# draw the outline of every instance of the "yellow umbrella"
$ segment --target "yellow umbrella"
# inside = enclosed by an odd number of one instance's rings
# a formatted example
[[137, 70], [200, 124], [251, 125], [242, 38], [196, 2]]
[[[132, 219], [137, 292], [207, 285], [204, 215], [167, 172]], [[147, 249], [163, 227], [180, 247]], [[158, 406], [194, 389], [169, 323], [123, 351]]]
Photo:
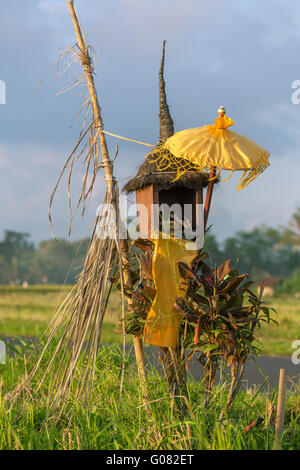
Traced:
[[[176, 133], [167, 139], [160, 149], [166, 160], [163, 165], [167, 165], [167, 160], [172, 164], [177, 163], [178, 177], [190, 169], [198, 167], [200, 171], [205, 171], [213, 169], [222, 170], [243, 170], [244, 172], [237, 189], [239, 190], [247, 185], [267, 168], [270, 165], [268, 159], [270, 154], [250, 139], [227, 129], [234, 124], [233, 120], [225, 115], [226, 112], [224, 107], [220, 107], [218, 111], [220, 116], [215, 120], [215, 124], [184, 130]], [[152, 162], [159, 159], [153, 157], [151, 152], [146, 158]], [[157, 147], [153, 152], [157, 158]], [[177, 159], [185, 159], [182, 163]]]
[[201, 172], [210, 172], [210, 183], [207, 190], [206, 207], [206, 220], [209, 209], [214, 181], [220, 174], [222, 170], [230, 170], [231, 174], [226, 180], [230, 178], [235, 170], [243, 171], [243, 174], [239, 181], [238, 191], [246, 186], [264, 171], [270, 164], [268, 159], [270, 154], [250, 139], [228, 130], [228, 127], [232, 126], [235, 122], [230, 118], [225, 116], [226, 112], [225, 108], [221, 106], [218, 111], [219, 115], [214, 124], [185, 130], [176, 133], [167, 139], [159, 148], [155, 148], [147, 157], [148, 161], [156, 163], [158, 170], [162, 169], [166, 170], [170, 166], [177, 168], [177, 175], [176, 179], [187, 171], [196, 169]]

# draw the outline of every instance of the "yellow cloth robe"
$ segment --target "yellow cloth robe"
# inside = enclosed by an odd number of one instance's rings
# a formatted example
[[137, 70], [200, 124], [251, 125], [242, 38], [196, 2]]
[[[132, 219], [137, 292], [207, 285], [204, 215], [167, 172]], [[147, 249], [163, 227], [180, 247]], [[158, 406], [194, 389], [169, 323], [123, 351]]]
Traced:
[[180, 296], [184, 296], [187, 286], [182, 284], [183, 279], [179, 273], [178, 262], [183, 262], [190, 266], [197, 254], [197, 250], [187, 250], [186, 245], [187, 241], [179, 239], [172, 238], [166, 239], [160, 238], [152, 241], [155, 245], [152, 267], [153, 278], [156, 290], [156, 295], [147, 317], [144, 333], [144, 341], [157, 346], [176, 348], [178, 343], [178, 332], [182, 315], [175, 310], [173, 306], [176, 298]]

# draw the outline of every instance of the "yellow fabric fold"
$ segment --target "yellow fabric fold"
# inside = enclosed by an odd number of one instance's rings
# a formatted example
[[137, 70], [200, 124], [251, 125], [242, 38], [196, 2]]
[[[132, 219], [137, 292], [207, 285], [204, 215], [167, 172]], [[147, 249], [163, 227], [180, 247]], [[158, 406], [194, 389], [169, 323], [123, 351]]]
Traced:
[[152, 306], [148, 314], [144, 331], [144, 342], [159, 346], [176, 348], [178, 343], [178, 333], [181, 321], [182, 315], [174, 309], [174, 305], [175, 299], [179, 296], [184, 296], [187, 287], [182, 284], [183, 279], [179, 273], [178, 262], [181, 261], [189, 265], [197, 255], [197, 250], [186, 250], [186, 241], [172, 238], [166, 239], [161, 238], [152, 240], [155, 246], [152, 264], [152, 270], [156, 293]]
[[234, 121], [231, 118], [224, 115], [223, 115], [216, 118], [215, 123], [216, 124], [209, 126], [212, 128], [221, 129], [225, 129], [233, 125], [234, 125]]

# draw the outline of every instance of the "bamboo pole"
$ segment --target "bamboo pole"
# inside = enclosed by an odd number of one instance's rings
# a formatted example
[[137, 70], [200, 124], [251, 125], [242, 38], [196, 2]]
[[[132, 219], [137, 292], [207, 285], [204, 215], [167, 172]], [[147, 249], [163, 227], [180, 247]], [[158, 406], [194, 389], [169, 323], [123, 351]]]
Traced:
[[[147, 377], [145, 365], [144, 353], [142, 341], [140, 337], [136, 335], [133, 335], [133, 342], [135, 351], [136, 361], [141, 388], [144, 405], [149, 418], [151, 417], [151, 412], [149, 404], [149, 395], [147, 383]], [[121, 242], [123, 271], [124, 275], [124, 282], [127, 287], [132, 287], [132, 282], [131, 273], [129, 269], [128, 250], [128, 243], [127, 239], [122, 239]], [[130, 302], [128, 302], [129, 306], [130, 308]]]
[[[84, 70], [89, 90], [96, 126], [98, 128], [100, 145], [105, 176], [108, 191], [114, 195], [115, 191], [113, 183], [113, 171], [112, 162], [110, 158], [105, 136], [103, 132], [104, 128], [100, 105], [98, 100], [89, 53], [81, 29], [75, 9], [73, 0], [67, 0], [78, 44], [81, 54], [81, 60]], [[145, 365], [143, 348], [141, 339], [135, 335], [133, 339], [134, 344], [136, 359], [143, 397], [147, 413], [149, 414], [150, 410], [148, 402], [148, 391]], [[128, 247], [127, 240], [121, 240], [121, 247], [123, 254], [123, 262], [124, 284], [130, 287], [132, 284], [130, 271], [126, 262], [126, 259], [128, 262]]]
[[204, 230], [206, 229], [207, 225], [208, 217], [210, 209], [213, 192], [215, 181], [216, 172], [216, 168], [212, 168], [209, 175], [210, 180], [208, 183], [204, 208]]
[[274, 449], [280, 449], [282, 436], [283, 432], [285, 412], [286, 390], [286, 369], [280, 369], [279, 383], [278, 388], [277, 411], [276, 415], [275, 428], [275, 442]]

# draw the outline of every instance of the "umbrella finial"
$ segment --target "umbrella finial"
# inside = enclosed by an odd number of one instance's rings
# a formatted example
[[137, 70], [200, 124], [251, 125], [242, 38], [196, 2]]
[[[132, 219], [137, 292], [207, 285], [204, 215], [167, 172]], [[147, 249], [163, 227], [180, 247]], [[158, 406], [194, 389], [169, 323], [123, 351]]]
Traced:
[[224, 116], [226, 114], [226, 110], [224, 106], [220, 106], [218, 110], [218, 114], [221, 116]]

